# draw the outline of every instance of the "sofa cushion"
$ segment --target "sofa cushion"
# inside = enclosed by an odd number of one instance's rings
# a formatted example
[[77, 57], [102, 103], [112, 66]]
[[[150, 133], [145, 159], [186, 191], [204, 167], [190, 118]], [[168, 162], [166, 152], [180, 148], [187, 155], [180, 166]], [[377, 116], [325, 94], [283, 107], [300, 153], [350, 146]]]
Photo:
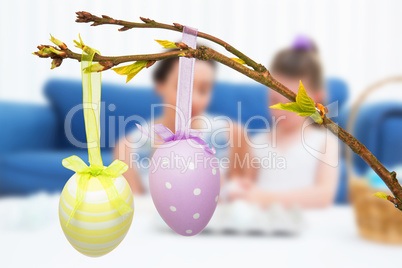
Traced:
[[339, 111], [344, 108], [349, 98], [349, 90], [347, 85], [345, 81], [341, 79], [337, 78], [328, 78], [326, 82], [327, 95], [326, 104], [327, 105], [332, 103], [337, 102], [338, 107], [338, 111]]
[[[385, 166], [391, 169], [395, 166], [402, 164], [402, 141], [401, 137], [402, 127], [402, 106], [400, 102], [380, 102], [382, 103], [366, 104], [359, 110], [356, 122], [354, 128], [354, 134]], [[354, 163], [355, 171], [359, 174], [363, 174], [368, 170], [368, 166], [359, 156], [355, 155], [354, 158]]]
[[0, 106], [0, 157], [7, 155], [10, 153], [20, 151], [42, 149], [49, 149], [54, 148], [56, 143], [57, 119], [52, 110], [49, 106], [34, 104], [21, 103], [1, 101]]
[[232, 83], [216, 83], [215, 85], [212, 99], [208, 109], [209, 112], [215, 115], [222, 115], [227, 116], [236, 122], [246, 124], [247, 129], [258, 129], [267, 128], [266, 122], [270, 123], [270, 119], [268, 105], [268, 88], [256, 82], [244, 84], [240, 83], [236, 84]]
[[[72, 150], [50, 151], [29, 151], [14, 153], [0, 158], [0, 195], [11, 194], [27, 194], [42, 190], [50, 192], [55, 191], [61, 191], [64, 185], [74, 172], [63, 167], [61, 163], [63, 159], [72, 155], [77, 155], [88, 164], [87, 150]], [[112, 161], [112, 153], [108, 151], [102, 151], [102, 157], [105, 165], [109, 165]]]

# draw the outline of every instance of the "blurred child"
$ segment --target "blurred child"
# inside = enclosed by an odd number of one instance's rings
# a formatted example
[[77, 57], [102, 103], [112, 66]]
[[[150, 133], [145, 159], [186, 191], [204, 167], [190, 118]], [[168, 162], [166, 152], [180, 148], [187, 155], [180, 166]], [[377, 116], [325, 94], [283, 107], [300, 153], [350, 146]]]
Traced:
[[[252, 140], [253, 154], [255, 158], [259, 159], [253, 180], [240, 180], [243, 191], [237, 191], [231, 195], [232, 199], [241, 198], [259, 204], [263, 207], [267, 207], [274, 203], [278, 203], [286, 207], [295, 205], [303, 207], [325, 207], [332, 204], [336, 192], [338, 175], [338, 147], [337, 138], [322, 127], [313, 124], [310, 118], [302, 117], [290, 112], [274, 109], [269, 109], [274, 119], [270, 131], [256, 135]], [[315, 102], [324, 103], [326, 95], [324, 90], [323, 73], [316, 46], [308, 39], [304, 37], [298, 37], [292, 47], [282, 50], [275, 56], [270, 69], [274, 77], [297, 94], [300, 79], [308, 94]], [[290, 101], [275, 91], [269, 90], [269, 106], [279, 103], [286, 103]]]
[[[239, 139], [243, 145], [245, 142], [244, 137], [239, 138], [238, 134], [243, 132], [237, 130], [242, 127], [230, 123], [226, 120], [215, 118], [205, 112], [210, 102], [215, 76], [216, 63], [213, 61], [206, 61], [196, 60], [193, 81], [192, 113], [191, 128], [202, 132], [204, 140], [216, 147], [217, 151], [216, 158], [228, 157], [232, 158], [236, 154], [245, 150], [235, 144]], [[123, 161], [129, 165], [129, 169], [124, 175], [128, 181], [134, 193], [140, 194], [148, 192], [148, 183], [149, 161], [155, 148], [152, 148], [152, 142], [159, 144], [161, 143], [153, 141], [136, 128], [134, 131], [119, 141], [115, 151], [115, 157]], [[169, 58], [157, 63], [153, 75], [153, 79], [156, 91], [160, 96], [163, 103], [162, 114], [152, 122], [148, 122], [142, 127], [149, 128], [153, 124], [162, 124], [174, 132], [175, 128], [175, 111], [177, 87], [178, 83], [179, 62], [179, 58]], [[242, 175], [242, 170], [229, 167], [227, 171], [232, 174]], [[223, 129], [231, 129], [230, 133], [219, 131]], [[226, 171], [221, 169], [221, 175], [225, 175]], [[144, 159], [148, 161], [141, 161]]]

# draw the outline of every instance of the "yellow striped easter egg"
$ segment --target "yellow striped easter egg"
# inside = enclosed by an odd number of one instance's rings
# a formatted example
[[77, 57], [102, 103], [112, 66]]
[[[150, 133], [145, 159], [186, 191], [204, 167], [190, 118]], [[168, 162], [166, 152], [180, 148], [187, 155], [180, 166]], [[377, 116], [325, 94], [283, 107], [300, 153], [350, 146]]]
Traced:
[[[66, 225], [75, 204], [77, 188], [77, 177], [75, 173], [67, 182], [61, 194], [59, 205], [59, 217], [61, 226], [66, 237], [72, 246], [81, 253], [91, 257], [95, 257], [104, 255], [116, 248], [126, 235], [130, 227], [133, 217], [133, 212], [122, 215], [118, 212], [110, 201], [106, 192], [101, 183], [97, 178], [93, 177], [89, 180], [87, 190], [83, 201], [66, 227]], [[133, 199], [133, 195], [129, 185], [123, 175], [112, 180], [121, 198], [134, 210]]]

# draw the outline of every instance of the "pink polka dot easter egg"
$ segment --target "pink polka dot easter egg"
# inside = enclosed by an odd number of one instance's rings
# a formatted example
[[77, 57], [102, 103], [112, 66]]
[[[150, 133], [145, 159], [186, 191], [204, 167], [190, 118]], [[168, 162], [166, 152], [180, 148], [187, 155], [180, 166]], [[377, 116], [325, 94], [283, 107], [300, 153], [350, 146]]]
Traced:
[[149, 174], [149, 182], [151, 195], [154, 203], [160, 215], [170, 228], [179, 234], [186, 236], [191, 236], [200, 233], [206, 226], [210, 220], [216, 208], [219, 197], [220, 187], [220, 179], [219, 164], [214, 154], [208, 152], [198, 144], [190, 139], [171, 141], [163, 144], [156, 150], [152, 158]]

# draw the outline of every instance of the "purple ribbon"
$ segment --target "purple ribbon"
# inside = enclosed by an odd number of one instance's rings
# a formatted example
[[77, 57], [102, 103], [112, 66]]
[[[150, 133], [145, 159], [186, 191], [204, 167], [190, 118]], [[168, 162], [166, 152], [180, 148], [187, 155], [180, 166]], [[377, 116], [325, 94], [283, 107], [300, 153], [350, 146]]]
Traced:
[[[200, 147], [209, 153], [211, 154], [215, 154], [216, 152], [215, 148], [211, 145], [212, 147], [211, 149], [206, 142], [201, 138], [202, 134], [200, 131], [194, 129], [190, 129], [188, 132], [188, 136], [187, 137], [180, 135], [175, 134], [168, 128], [162, 124], [155, 124], [157, 125], [152, 126], [152, 130], [162, 138], [160, 139], [153, 138], [155, 139], [153, 140], [167, 142], [180, 140], [191, 139], [198, 143], [198, 144], [202, 146]], [[152, 138], [151, 134], [144, 128], [141, 125], [137, 124], [136, 125], [142, 133], [151, 138]]]
[[[179, 68], [178, 83], [176, 105], [176, 109], [175, 128], [176, 134], [181, 135], [188, 136], [191, 123], [192, 96], [193, 88], [193, 80], [194, 72], [195, 58], [179, 57]], [[196, 48], [196, 42], [198, 30], [190, 27], [184, 26], [183, 31], [182, 42], [186, 44], [190, 47], [194, 49]]]
[[[157, 140], [166, 142], [180, 140], [191, 139], [200, 144], [203, 149], [209, 153], [213, 154], [217, 153], [214, 147], [210, 148], [206, 142], [201, 138], [202, 133], [191, 128], [191, 117], [192, 101], [193, 83], [195, 58], [179, 57], [179, 68], [178, 83], [176, 105], [175, 128], [175, 134], [168, 128], [162, 124], [153, 125], [152, 130], [161, 137], [162, 140], [156, 139]], [[198, 30], [184, 25], [183, 29], [182, 42], [194, 49], [196, 48], [196, 42]], [[141, 132], [149, 137], [152, 136], [143, 128], [137, 124], [137, 126]]]

